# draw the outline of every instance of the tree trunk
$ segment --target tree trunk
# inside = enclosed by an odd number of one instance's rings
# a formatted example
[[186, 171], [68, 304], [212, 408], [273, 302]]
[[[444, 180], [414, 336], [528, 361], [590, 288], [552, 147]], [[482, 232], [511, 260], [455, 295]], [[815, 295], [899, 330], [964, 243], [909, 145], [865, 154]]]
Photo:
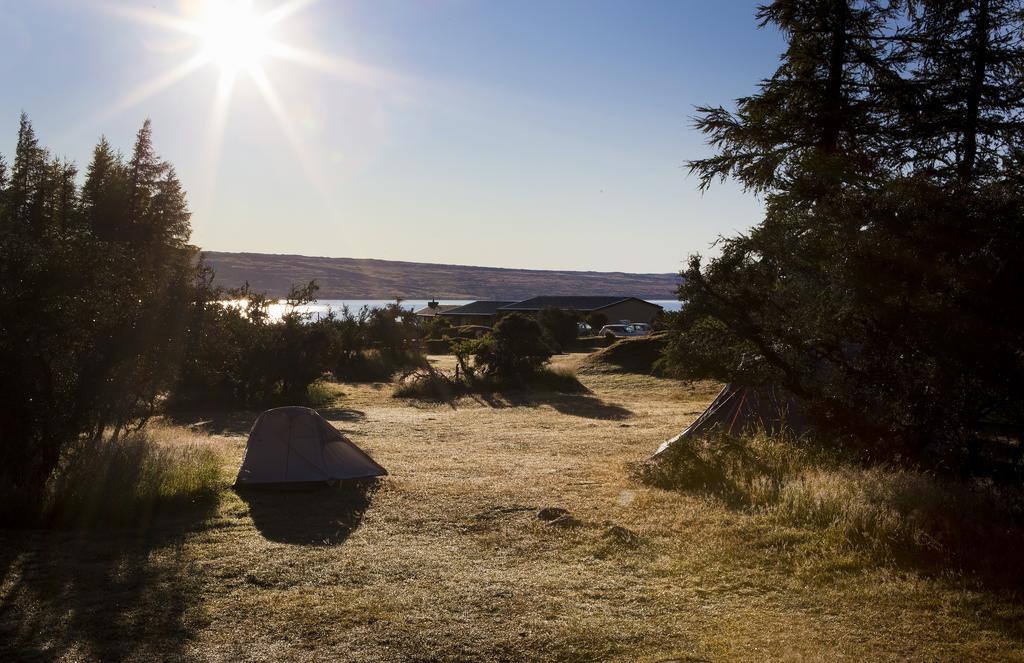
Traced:
[[847, 27], [848, 6], [845, 0], [834, 0], [830, 18], [832, 22], [831, 31], [831, 43], [829, 52], [828, 73], [826, 84], [821, 140], [819, 147], [825, 154], [833, 154], [838, 151], [841, 125], [843, 120], [843, 83], [846, 51], [848, 38]]
[[961, 182], [968, 183], [974, 178], [977, 156], [977, 139], [981, 96], [986, 74], [989, 45], [989, 0], [980, 0], [975, 25], [971, 57], [972, 69], [968, 91], [967, 106], [964, 128], [964, 143], [963, 152], [959, 166], [959, 175]]

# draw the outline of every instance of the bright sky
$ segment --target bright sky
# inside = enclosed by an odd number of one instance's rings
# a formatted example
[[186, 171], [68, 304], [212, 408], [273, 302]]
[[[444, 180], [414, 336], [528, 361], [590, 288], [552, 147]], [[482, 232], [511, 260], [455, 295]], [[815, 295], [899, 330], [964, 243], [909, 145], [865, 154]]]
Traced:
[[682, 163], [709, 153], [690, 120], [696, 104], [729, 104], [774, 70], [782, 45], [778, 34], [755, 27], [755, 2], [729, 1], [470, 0], [276, 1], [130, 0], [0, 0], [0, 83], [0, 151], [11, 158], [20, 110], [28, 112], [44, 145], [84, 166], [100, 133], [127, 152], [145, 116], [153, 119], [156, 150], [175, 165], [191, 199], [194, 242], [206, 249], [374, 258], [510, 267], [676, 272], [692, 252], [707, 254], [715, 237], [746, 229], [758, 220], [762, 205], [730, 183], [701, 194]]

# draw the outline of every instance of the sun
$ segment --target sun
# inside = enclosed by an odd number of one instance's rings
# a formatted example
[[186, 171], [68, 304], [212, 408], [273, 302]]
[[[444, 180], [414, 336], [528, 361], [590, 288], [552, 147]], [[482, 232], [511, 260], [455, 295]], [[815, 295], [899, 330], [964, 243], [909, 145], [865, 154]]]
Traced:
[[139, 24], [182, 37], [185, 54], [182, 61], [164, 72], [155, 74], [96, 114], [94, 121], [114, 115], [135, 106], [204, 68], [218, 69], [217, 86], [207, 118], [206, 160], [215, 174], [234, 89], [238, 81], [247, 81], [257, 90], [312, 182], [322, 189], [319, 169], [315, 168], [282, 96], [278, 94], [264, 66], [271, 61], [283, 61], [332, 76], [346, 83], [379, 90], [395, 85], [398, 79], [386, 71], [346, 58], [326, 54], [282, 41], [282, 25], [292, 16], [323, 0], [259, 0], [259, 6], [252, 0], [166, 0], [181, 7], [179, 12], [167, 12], [136, 0], [106, 0], [101, 6], [104, 11]]
[[255, 70], [270, 53], [273, 42], [270, 32], [272, 25], [267, 16], [256, 12], [251, 1], [241, 0], [207, 3], [203, 16], [197, 23], [197, 32], [202, 44], [202, 57], [225, 71]]

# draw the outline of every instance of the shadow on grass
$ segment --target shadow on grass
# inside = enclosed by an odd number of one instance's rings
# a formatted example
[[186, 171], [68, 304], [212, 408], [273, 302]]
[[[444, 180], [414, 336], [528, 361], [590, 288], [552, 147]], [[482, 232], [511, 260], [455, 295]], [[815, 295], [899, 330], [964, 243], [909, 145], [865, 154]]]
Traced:
[[212, 496], [172, 515], [164, 515], [136, 528], [119, 530], [36, 530], [0, 531], [0, 567], [5, 571], [0, 586], [0, 660], [70, 660], [186, 659], [186, 646], [193, 633], [205, 626], [206, 619], [198, 602], [201, 581], [181, 543], [216, 510], [217, 496]]
[[581, 394], [570, 394], [546, 392], [511, 391], [506, 392], [478, 395], [479, 400], [494, 408], [513, 407], [538, 407], [548, 405], [560, 413], [577, 417], [600, 420], [623, 420], [631, 417], [633, 413], [625, 407], [605, 401], [589, 393]]
[[255, 527], [267, 539], [275, 542], [311, 546], [332, 546], [341, 544], [357, 529], [380, 484], [378, 479], [348, 480], [334, 486], [319, 484], [284, 488], [266, 487], [235, 488], [236, 492], [247, 505]]
[[364, 411], [348, 408], [329, 407], [327, 408], [317, 408], [317, 412], [324, 418], [330, 421], [338, 421], [353, 422], [365, 420], [366, 416]]
[[432, 371], [417, 376], [410, 382], [397, 388], [394, 397], [406, 399], [415, 407], [418, 403], [445, 404], [455, 410], [461, 398], [469, 398], [480, 404], [495, 408], [549, 406], [563, 414], [585, 418], [603, 420], [622, 420], [632, 416], [632, 412], [621, 405], [606, 402], [596, 396], [572, 375], [567, 376], [552, 372], [545, 372], [538, 376], [547, 382], [536, 385], [520, 385], [508, 386], [482, 380], [458, 380], [437, 371]]

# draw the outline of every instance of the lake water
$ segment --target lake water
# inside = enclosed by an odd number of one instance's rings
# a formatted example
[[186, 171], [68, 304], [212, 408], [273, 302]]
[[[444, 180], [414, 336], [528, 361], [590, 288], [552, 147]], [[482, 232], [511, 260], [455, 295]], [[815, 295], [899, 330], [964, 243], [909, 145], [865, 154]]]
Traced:
[[[345, 305], [353, 314], [365, 306], [371, 308], [381, 308], [394, 302], [394, 300], [342, 300], [324, 299], [312, 304], [300, 307], [300, 311], [311, 314], [312, 320], [324, 315], [331, 311], [340, 312]], [[270, 305], [268, 312], [271, 318], [277, 320], [285, 313], [287, 307], [285, 303], [280, 302]], [[676, 300], [648, 300], [670, 311], [680, 311], [681, 303]], [[429, 300], [402, 300], [401, 306], [407, 309], [418, 310], [427, 306]], [[440, 299], [438, 304], [447, 305], [464, 305], [476, 300], [452, 300]]]

